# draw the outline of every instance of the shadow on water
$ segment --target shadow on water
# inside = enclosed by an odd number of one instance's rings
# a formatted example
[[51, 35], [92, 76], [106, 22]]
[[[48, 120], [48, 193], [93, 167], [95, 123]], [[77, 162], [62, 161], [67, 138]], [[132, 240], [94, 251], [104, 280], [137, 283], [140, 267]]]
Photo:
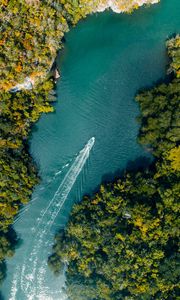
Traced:
[[[138, 89], [134, 97], [135, 98], [140, 94], [152, 89], [162, 84], [166, 84], [166, 85], [170, 83], [174, 78], [174, 73], [170, 71], [169, 72], [165, 77], [162, 77], [158, 80], [152, 82], [151, 85], [143, 86], [143, 88]], [[168, 60], [168, 62], [167, 66], [169, 66], [169, 64], [170, 60]], [[168, 55], [167, 58], [168, 59]]]
[[[15, 250], [19, 247], [20, 247], [20, 240], [12, 226], [11, 226], [8, 232], [7, 232], [5, 236], [9, 243], [10, 244], [9, 249], [14, 255]], [[6, 278], [7, 274], [7, 266], [5, 261], [4, 260], [1, 264], [0, 262], [0, 273], [1, 277], [0, 280], [2, 279], [2, 281]], [[0, 300], [5, 300], [4, 295], [3, 297], [1, 290], [0, 292]]]
[[5, 299], [0, 291], [0, 300], [5, 300]]
[[[7, 267], [5, 262], [4, 261], [0, 263], [0, 287], [1, 289], [1, 285], [4, 279], [6, 278], [7, 274]], [[5, 300], [3, 296], [1, 290], [0, 293], [0, 300]]]
[[[152, 156], [146, 157], [148, 156], [140, 156], [133, 160], [129, 160], [127, 163], [127, 164], [126, 168], [122, 169], [117, 169], [116, 172], [107, 173], [102, 176], [101, 179], [101, 184], [97, 185], [92, 191], [91, 193], [85, 194], [82, 196], [82, 200], [85, 196], [91, 197], [99, 191], [101, 185], [105, 185], [114, 183], [119, 179], [123, 177], [126, 173], [131, 173], [129, 174], [140, 172], [142, 172], [148, 169], [150, 171], [153, 166], [153, 158]], [[74, 204], [79, 203], [76, 200]]]
[[[174, 78], [174, 74], [170, 68], [171, 59], [170, 58], [167, 51], [167, 48], [164, 48], [164, 50], [166, 57], [166, 66], [167, 74], [164, 75], [166, 76], [161, 77], [157, 80], [151, 82], [151, 84], [146, 86], [146, 85], [139, 89], [138, 88], [134, 97], [135, 99], [136, 97], [136, 96], [148, 90], [152, 90], [155, 87], [162, 84], [169, 84]], [[173, 33], [175, 34], [171, 34], [166, 38], [166, 42], [167, 41], [176, 37], [177, 33]]]
[[1, 261], [0, 264], [0, 285], [2, 282], [6, 277], [7, 267], [5, 261]]
[[[116, 172], [107, 173], [102, 176], [101, 180], [101, 184], [106, 185], [109, 183], [113, 183], [124, 176], [127, 172], [132, 173], [142, 172], [144, 171], [151, 166], [153, 160], [152, 157], [140, 156], [134, 160], [129, 160], [125, 169], [117, 169]], [[90, 196], [91, 196], [99, 191], [100, 187], [100, 185], [99, 185], [92, 191], [91, 195], [87, 195]]]
[[11, 225], [9, 232], [7, 234], [8, 239], [10, 240], [12, 249], [16, 248], [16, 247], [19, 243], [19, 238], [16, 232]]

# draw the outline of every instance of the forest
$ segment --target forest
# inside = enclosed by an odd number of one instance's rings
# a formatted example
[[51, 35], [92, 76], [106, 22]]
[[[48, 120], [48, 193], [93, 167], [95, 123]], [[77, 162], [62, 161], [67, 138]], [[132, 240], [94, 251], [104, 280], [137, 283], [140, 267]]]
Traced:
[[179, 35], [167, 41], [167, 50], [170, 59], [167, 78], [163, 83], [144, 91], [140, 91], [136, 97], [140, 107], [140, 115], [138, 119], [141, 125], [138, 138], [139, 143], [154, 155], [154, 161], [147, 169], [129, 172], [125, 171], [123, 176], [114, 182], [101, 185], [98, 192], [91, 196], [84, 196], [83, 200], [74, 206], [66, 228], [57, 233], [52, 252], [48, 260], [49, 266], [56, 276], [60, 274], [66, 265], [66, 290], [70, 300], [123, 300], [140, 299], [145, 300], [180, 299], [179, 289], [180, 267], [180, 259], [178, 251], [179, 245], [179, 228], [180, 222], [179, 218], [180, 206], [178, 200], [180, 196], [180, 125], [179, 121], [180, 109], [180, 36]]
[[[15, 234], [12, 227], [14, 219], [17, 215], [21, 207], [29, 201], [32, 193], [33, 188], [38, 182], [37, 169], [28, 152], [27, 140], [29, 135], [32, 124], [37, 121], [42, 113], [52, 112], [53, 108], [50, 103], [55, 100], [53, 74], [49, 72], [53, 59], [56, 54], [56, 50], [60, 48], [61, 39], [64, 33], [68, 28], [67, 22], [59, 11], [51, 6], [51, 1], [45, 1], [32, 5], [31, 1], [6, 1], [1, 1], [0, 8], [1, 31], [0, 36], [0, 62], [1, 66], [0, 79], [0, 97], [1, 101], [0, 106], [0, 131], [1, 135], [0, 144], [0, 196], [0, 281], [1, 283], [6, 273], [5, 258], [13, 256], [18, 239], [11, 236]], [[22, 83], [28, 75], [36, 85], [35, 88], [27, 90], [23, 89], [14, 94], [10, 89], [14, 87], [18, 83]], [[34, 78], [41, 78], [36, 83]], [[41, 83], [43, 76], [46, 78]]]
[[[37, 86], [37, 82], [42, 82], [49, 72], [56, 57], [58, 51], [62, 46], [62, 41], [64, 33], [68, 31], [70, 27], [75, 25], [80, 19], [84, 18], [89, 14], [97, 11], [99, 6], [103, 5], [108, 1], [104, 0], [57, 0], [53, 1], [49, 0], [42, 1], [38, 0], [2, 0], [0, 4], [0, 22], [1, 26], [0, 37], [0, 47], [1, 51], [0, 60], [1, 67], [0, 78], [0, 89], [3, 91], [8, 91], [18, 84], [24, 82], [28, 77], [33, 86]], [[138, 8], [135, 0], [115, 0], [117, 6], [119, 1], [119, 8], [123, 10], [127, 6], [130, 12]], [[149, 0], [147, 2], [149, 3], [153, 0]], [[147, 0], [141, 0], [145, 2]]]
[[[13, 256], [17, 239], [12, 227], [14, 219], [18, 214], [23, 205], [29, 201], [34, 187], [39, 181], [37, 168], [31, 158], [28, 151], [28, 139], [31, 129], [33, 123], [37, 121], [42, 113], [47, 113], [55, 111], [51, 104], [55, 100], [54, 63], [58, 50], [62, 48], [64, 34], [81, 19], [87, 15], [95, 11], [102, 0], [57, 0], [53, 1], [49, 0], [42, 1], [38, 0], [2, 0], [0, 3], [0, 66], [0, 132], [1, 136], [0, 143], [0, 228], [0, 283], [4, 277], [6, 269], [5, 264], [5, 258]], [[131, 10], [138, 8], [133, 5], [133, 1], [129, 1]], [[123, 0], [122, 5], [128, 2]]]

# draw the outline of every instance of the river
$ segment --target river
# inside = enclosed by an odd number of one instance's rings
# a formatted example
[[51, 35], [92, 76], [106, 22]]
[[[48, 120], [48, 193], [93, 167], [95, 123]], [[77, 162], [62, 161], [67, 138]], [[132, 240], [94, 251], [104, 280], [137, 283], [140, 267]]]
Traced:
[[54, 234], [59, 228], [65, 226], [73, 203], [80, 200], [85, 193], [91, 193], [96, 190], [101, 181], [107, 181], [119, 175], [123, 170], [147, 165], [151, 158], [150, 154], [137, 144], [138, 125], [136, 118], [139, 113], [138, 105], [134, 100], [135, 94], [141, 89], [152, 86], [156, 81], [164, 77], [168, 61], [165, 45], [165, 40], [173, 34], [180, 32], [180, 0], [162, 0], [161, 3], [147, 8], [142, 8], [131, 15], [117, 14], [110, 12], [93, 15], [82, 21], [65, 36], [65, 47], [60, 53], [57, 61], [61, 72], [61, 78], [57, 84], [57, 92], [58, 100], [55, 106], [55, 113], [44, 115], [34, 127], [30, 141], [30, 151], [39, 169], [39, 173], [42, 179], [41, 184], [36, 187], [32, 196], [32, 201], [22, 211], [14, 225], [15, 229], [22, 241], [13, 258], [8, 261], [8, 273], [2, 288], [2, 293], [5, 300], [49, 300], [61, 300], [66, 299], [65, 293], [62, 288], [64, 284], [64, 276], [56, 277], [49, 271], [46, 262], [52, 246]]

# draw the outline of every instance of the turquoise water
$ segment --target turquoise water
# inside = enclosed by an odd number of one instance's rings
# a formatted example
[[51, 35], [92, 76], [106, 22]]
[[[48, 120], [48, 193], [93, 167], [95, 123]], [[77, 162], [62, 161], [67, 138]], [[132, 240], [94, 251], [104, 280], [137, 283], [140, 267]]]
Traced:
[[58, 63], [61, 70], [61, 79], [57, 84], [58, 101], [55, 105], [56, 113], [44, 115], [35, 126], [30, 141], [30, 150], [39, 168], [42, 182], [34, 191], [30, 205], [24, 210], [15, 224], [15, 228], [22, 239], [22, 245], [17, 249], [16, 254], [8, 263], [8, 275], [2, 290], [5, 299], [29, 300], [34, 299], [49, 300], [47, 299], [58, 300], [65, 299], [65, 295], [62, 289], [64, 277], [55, 278], [48, 269], [46, 263], [47, 257], [50, 252], [54, 234], [59, 228], [64, 226], [68, 218], [73, 203], [81, 199], [83, 193], [91, 193], [97, 188], [101, 181], [108, 180], [121, 173], [124, 169], [147, 163], [150, 154], [137, 144], [138, 125], [136, 119], [139, 113], [138, 106], [134, 99], [135, 94], [141, 89], [153, 85], [156, 81], [165, 76], [166, 68], [168, 61], [165, 48], [165, 40], [174, 33], [180, 31], [180, 20], [179, 16], [180, 6], [179, 0], [162, 0], [161, 4], [141, 9], [131, 15], [120, 15], [109, 12], [92, 16], [81, 22], [66, 35], [65, 49], [59, 53]]

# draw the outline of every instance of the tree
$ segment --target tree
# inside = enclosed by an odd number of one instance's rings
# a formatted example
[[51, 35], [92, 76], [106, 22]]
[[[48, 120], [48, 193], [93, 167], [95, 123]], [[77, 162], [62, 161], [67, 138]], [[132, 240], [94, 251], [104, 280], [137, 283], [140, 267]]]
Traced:
[[[82, 201], [74, 206], [67, 227], [57, 235], [52, 254], [49, 258], [49, 264], [52, 270], [57, 274], [62, 271], [63, 265], [66, 265], [67, 284], [67, 292], [70, 300], [127, 300], [178, 299], [180, 269], [178, 249], [180, 223], [179, 218], [180, 206], [178, 200], [180, 196], [180, 171], [179, 123], [178, 119], [179, 111], [180, 88], [177, 70], [175, 66], [173, 78], [168, 84], [162, 84], [150, 90], [141, 92], [136, 98], [140, 105], [141, 113], [141, 126], [139, 134], [139, 143], [151, 147], [155, 156], [154, 161], [149, 170], [141, 172], [134, 172], [127, 174], [116, 182], [101, 186], [99, 192], [91, 197], [84, 197]], [[178, 36], [167, 44], [176, 51], [179, 52], [177, 45]], [[173, 57], [179, 57], [174, 52]]]

